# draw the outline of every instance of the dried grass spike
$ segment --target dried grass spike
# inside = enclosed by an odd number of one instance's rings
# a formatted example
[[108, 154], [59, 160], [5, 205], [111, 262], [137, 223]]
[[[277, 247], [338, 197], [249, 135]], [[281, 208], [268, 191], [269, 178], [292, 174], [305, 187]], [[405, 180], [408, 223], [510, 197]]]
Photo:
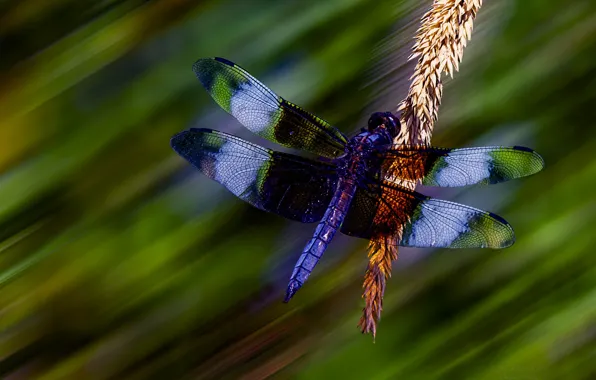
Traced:
[[[417, 33], [409, 60], [418, 59], [406, 98], [398, 105], [397, 110], [401, 115], [402, 128], [394, 143], [398, 144], [429, 145], [434, 125], [438, 117], [438, 112], [441, 101], [443, 85], [441, 79], [441, 74], [445, 73], [452, 77], [454, 73], [459, 70], [459, 64], [463, 57], [463, 52], [472, 33], [474, 20], [483, 0], [434, 0], [432, 8], [422, 16], [421, 25]], [[363, 333], [371, 333], [376, 336], [376, 326], [381, 314], [386, 280], [391, 276], [391, 262], [397, 258], [397, 248], [382, 238], [371, 240], [369, 247], [369, 262], [364, 281], [364, 293], [365, 305], [359, 325]], [[404, 182], [404, 186], [415, 187]], [[402, 231], [396, 231], [399, 235]]]

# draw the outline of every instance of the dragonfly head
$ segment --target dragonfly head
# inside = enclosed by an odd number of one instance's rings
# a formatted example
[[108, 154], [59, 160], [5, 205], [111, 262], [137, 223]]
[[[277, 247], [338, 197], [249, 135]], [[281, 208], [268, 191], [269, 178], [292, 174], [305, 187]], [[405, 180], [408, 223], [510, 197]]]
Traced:
[[369, 132], [374, 132], [381, 128], [385, 129], [389, 134], [392, 139], [396, 137], [399, 131], [400, 122], [398, 118], [390, 112], [375, 112], [370, 116], [368, 123], [368, 128]]

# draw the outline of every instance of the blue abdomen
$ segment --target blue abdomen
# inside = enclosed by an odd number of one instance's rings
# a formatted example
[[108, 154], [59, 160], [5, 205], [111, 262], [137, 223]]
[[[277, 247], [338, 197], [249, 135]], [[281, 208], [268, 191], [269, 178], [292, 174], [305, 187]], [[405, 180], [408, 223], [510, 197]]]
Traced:
[[289, 301], [295, 293], [305, 282], [325, 251], [328, 245], [341, 225], [344, 219], [356, 189], [355, 182], [351, 179], [340, 178], [336, 191], [322, 219], [314, 232], [313, 237], [306, 245], [302, 254], [296, 264], [288, 285], [285, 302]]

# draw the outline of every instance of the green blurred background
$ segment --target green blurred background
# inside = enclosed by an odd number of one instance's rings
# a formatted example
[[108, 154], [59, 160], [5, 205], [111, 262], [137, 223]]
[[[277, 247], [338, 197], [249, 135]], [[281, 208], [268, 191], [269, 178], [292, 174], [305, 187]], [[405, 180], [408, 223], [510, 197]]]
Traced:
[[283, 96], [318, 114], [348, 133], [361, 128], [371, 111], [393, 109], [404, 96], [412, 66], [405, 63], [421, 13], [431, 1], [328, 0], [324, 2], [282, 1], [1, 0], [0, 15], [0, 377], [14, 379], [175, 379], [179, 378], [430, 379], [596, 379], [596, 128], [596, 3], [591, 1], [548, 2], [536, 0], [487, 1], [480, 14], [459, 75], [447, 81], [433, 143], [440, 146], [527, 145], [542, 153], [548, 168], [537, 176], [490, 187], [451, 190], [422, 188], [422, 192], [500, 213], [514, 226], [518, 239], [511, 249], [458, 251], [402, 249], [386, 292], [385, 307], [376, 342], [355, 328], [363, 306], [360, 287], [367, 260], [364, 240], [338, 237], [304, 288], [287, 305], [281, 302], [292, 267], [313, 228], [253, 209], [198, 173], [170, 149], [169, 137], [188, 127], [206, 127], [227, 131], [271, 147], [245, 130], [210, 99], [190, 70], [193, 62], [200, 57], [221, 56], [237, 62]]

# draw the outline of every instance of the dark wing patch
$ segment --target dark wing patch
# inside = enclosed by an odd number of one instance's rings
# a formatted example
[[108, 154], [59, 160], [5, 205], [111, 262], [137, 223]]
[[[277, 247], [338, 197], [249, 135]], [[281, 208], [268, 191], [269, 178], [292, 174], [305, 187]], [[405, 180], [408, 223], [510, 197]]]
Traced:
[[341, 229], [344, 234], [368, 239], [389, 238], [395, 245], [415, 247], [470, 248], [504, 248], [512, 245], [515, 240], [513, 230], [505, 220], [495, 214], [452, 202], [431, 198], [410, 190], [388, 183], [381, 184], [374, 183], [359, 187]]
[[283, 99], [239, 66], [222, 58], [207, 58], [198, 60], [193, 66], [193, 70], [202, 84], [217, 103], [253, 133], [284, 146], [308, 151], [325, 157], [334, 158], [342, 154], [347, 140], [341, 132], [324, 120]]
[[522, 147], [499, 147], [499, 146], [457, 149], [445, 149], [430, 147], [402, 146], [382, 153], [384, 160], [382, 166], [385, 179], [391, 181], [417, 182], [421, 180], [423, 185], [429, 186], [452, 187], [480, 184], [493, 184], [531, 175], [536, 173], [544, 168], [544, 162], [541, 156], [531, 149]]
[[337, 174], [334, 166], [293, 155], [269, 150], [229, 134], [208, 129], [193, 129], [176, 134], [170, 141], [173, 149], [207, 176], [223, 185], [238, 197], [256, 207], [282, 216], [292, 220], [308, 223], [317, 221], [321, 219], [334, 193], [337, 181]]

